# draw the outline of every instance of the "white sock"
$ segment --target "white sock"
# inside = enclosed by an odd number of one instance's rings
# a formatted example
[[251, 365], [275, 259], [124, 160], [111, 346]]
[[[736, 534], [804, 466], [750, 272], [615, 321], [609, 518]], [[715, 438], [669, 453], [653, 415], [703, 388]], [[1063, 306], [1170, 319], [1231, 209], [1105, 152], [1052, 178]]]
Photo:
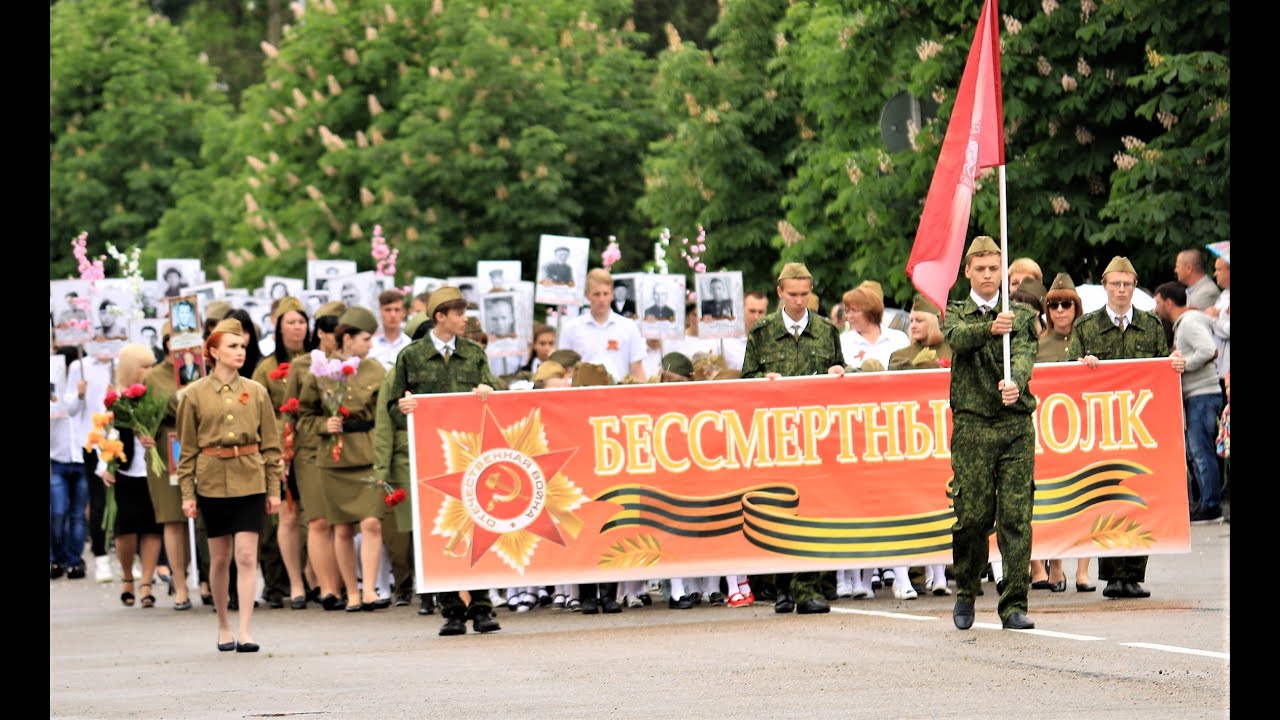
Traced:
[[1003, 561], [991, 561], [993, 575], [996, 582], [1002, 581], [1004, 577], [1003, 568]]
[[678, 600], [686, 596], [684, 580], [681, 578], [673, 578], [670, 580], [671, 588], [671, 597]]
[[743, 592], [740, 588], [737, 575], [727, 575], [725, 578], [729, 596], [732, 596], [737, 593]]

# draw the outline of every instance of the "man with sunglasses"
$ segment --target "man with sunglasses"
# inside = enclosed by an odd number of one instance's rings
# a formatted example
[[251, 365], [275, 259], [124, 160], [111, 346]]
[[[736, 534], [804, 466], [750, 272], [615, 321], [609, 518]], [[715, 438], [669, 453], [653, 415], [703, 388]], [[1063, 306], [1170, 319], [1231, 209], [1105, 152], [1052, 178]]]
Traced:
[[[1068, 358], [1079, 360], [1090, 368], [1096, 368], [1100, 360], [1134, 359], [1171, 357], [1173, 370], [1181, 374], [1186, 364], [1179, 352], [1170, 352], [1161, 320], [1155, 314], [1135, 308], [1132, 303], [1137, 277], [1135, 268], [1126, 257], [1115, 256], [1104, 271], [1102, 278], [1108, 301], [1103, 307], [1086, 314], [1077, 321], [1069, 342]], [[1108, 582], [1102, 593], [1109, 598], [1148, 598], [1151, 593], [1141, 585], [1145, 578], [1148, 556], [1106, 557], [1099, 559], [1099, 578]]]

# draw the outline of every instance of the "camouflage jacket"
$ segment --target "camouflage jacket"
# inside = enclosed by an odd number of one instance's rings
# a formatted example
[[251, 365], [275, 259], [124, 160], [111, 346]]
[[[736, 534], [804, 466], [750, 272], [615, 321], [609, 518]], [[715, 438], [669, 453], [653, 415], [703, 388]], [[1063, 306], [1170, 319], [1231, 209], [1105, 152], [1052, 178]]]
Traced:
[[457, 336], [454, 352], [447, 365], [429, 335], [411, 343], [400, 351], [392, 372], [394, 379], [389, 388], [386, 403], [389, 416], [397, 429], [408, 430], [407, 417], [399, 410], [398, 401], [407, 391], [413, 394], [426, 394], [468, 392], [481, 383], [497, 389], [504, 387], [490, 370], [485, 349], [473, 341]]
[[1014, 405], [1004, 406], [997, 384], [1004, 377], [1002, 337], [990, 334], [994, 314], [984, 318], [973, 299], [967, 296], [963, 301], [949, 303], [943, 326], [943, 334], [952, 351], [950, 386], [950, 404], [954, 416], [966, 414], [991, 419], [1004, 417], [1010, 414], [1030, 414], [1036, 408], [1036, 399], [1028, 390], [1038, 346], [1035, 328], [1035, 312], [1028, 304], [1012, 302], [1009, 307], [1015, 314], [1013, 330], [1010, 335], [1010, 374], [1021, 393]]
[[789, 334], [780, 310], [764, 317], [755, 324], [748, 335], [742, 371], [742, 378], [758, 378], [772, 372], [785, 376], [821, 375], [834, 365], [845, 366], [838, 330], [826, 319], [809, 311], [807, 325], [798, 339]]
[[1100, 360], [1129, 359], [1143, 359], [1168, 356], [1170, 352], [1162, 323], [1158, 317], [1152, 313], [1133, 308], [1131, 323], [1123, 333], [1112, 321], [1105, 306], [1077, 318], [1068, 345], [1068, 356], [1072, 361], [1092, 354]]

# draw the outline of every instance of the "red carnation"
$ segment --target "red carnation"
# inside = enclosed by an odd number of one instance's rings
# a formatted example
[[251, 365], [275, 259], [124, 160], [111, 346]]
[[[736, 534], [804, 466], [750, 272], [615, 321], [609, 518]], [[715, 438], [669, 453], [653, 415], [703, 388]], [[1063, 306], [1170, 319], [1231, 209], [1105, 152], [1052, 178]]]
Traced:
[[278, 380], [286, 378], [290, 370], [291, 364], [287, 362], [278, 365], [276, 369], [270, 373], [269, 378]]
[[344, 375], [348, 375], [348, 376], [352, 375], [356, 373], [356, 368], [349, 365], [342, 365], [342, 371]]
[[384, 501], [388, 507], [393, 507], [405, 501], [407, 497], [407, 492], [403, 489], [397, 489], [384, 497]]
[[124, 396], [130, 399], [137, 399], [143, 396], [147, 392], [147, 387], [143, 384], [139, 383], [132, 385], [123, 392]]
[[949, 368], [951, 365], [951, 360], [944, 358], [940, 358], [938, 361], [939, 367], [944, 368]]
[[291, 398], [278, 408], [279, 412], [284, 413], [295, 413], [301, 408], [296, 397], [293, 398]]
[[349, 417], [350, 413], [349, 409], [345, 406], [339, 406], [338, 411], [344, 418]]
[[119, 398], [121, 396], [113, 389], [108, 389], [103, 400], [105, 408], [111, 408]]

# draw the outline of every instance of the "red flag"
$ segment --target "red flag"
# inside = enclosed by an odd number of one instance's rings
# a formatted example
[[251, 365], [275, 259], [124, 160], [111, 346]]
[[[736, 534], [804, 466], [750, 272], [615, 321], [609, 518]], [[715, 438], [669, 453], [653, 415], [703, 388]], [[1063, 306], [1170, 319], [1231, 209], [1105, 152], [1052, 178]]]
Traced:
[[945, 312], [947, 298], [957, 276], [969, 221], [974, 179], [980, 169], [1004, 164], [1004, 146], [997, 0], [985, 0], [921, 217], [906, 271], [917, 289]]

